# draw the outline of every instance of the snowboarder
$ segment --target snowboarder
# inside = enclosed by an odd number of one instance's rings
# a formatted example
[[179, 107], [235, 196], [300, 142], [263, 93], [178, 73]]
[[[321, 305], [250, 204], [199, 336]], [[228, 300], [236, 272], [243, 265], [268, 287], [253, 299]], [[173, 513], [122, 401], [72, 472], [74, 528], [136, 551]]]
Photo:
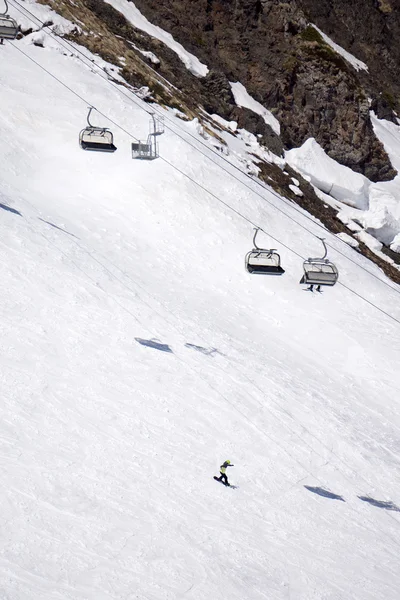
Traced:
[[219, 478], [215, 477], [216, 480], [220, 481], [225, 484], [223, 485], [230, 486], [226, 473], [226, 471], [227, 467], [231, 466], [232, 467], [235, 465], [231, 464], [230, 460], [226, 460], [220, 467], [220, 476]]

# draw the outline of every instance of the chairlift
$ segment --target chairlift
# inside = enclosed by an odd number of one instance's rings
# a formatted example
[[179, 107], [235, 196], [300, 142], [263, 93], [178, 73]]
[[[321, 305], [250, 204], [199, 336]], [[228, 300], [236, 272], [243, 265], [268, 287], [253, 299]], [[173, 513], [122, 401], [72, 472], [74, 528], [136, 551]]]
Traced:
[[281, 275], [285, 272], [280, 263], [280, 256], [275, 249], [262, 249], [257, 246], [256, 242], [256, 238], [259, 228], [255, 228], [255, 231], [253, 239], [253, 244], [254, 248], [246, 254], [245, 262], [246, 270], [252, 274], [275, 275]]
[[2, 13], [0, 13], [0, 44], [2, 44], [4, 39], [7, 40], [15, 40], [19, 32], [19, 27], [14, 19], [13, 19], [7, 14], [8, 10], [8, 5], [6, 0], [4, 0], [5, 6], [5, 11]]
[[156, 117], [152, 112], [149, 128], [149, 132], [147, 142], [142, 142], [140, 141], [132, 143], [131, 147], [132, 149], [132, 159], [153, 160], [158, 158], [159, 154], [157, 138], [164, 133], [164, 122], [163, 117]]
[[303, 262], [304, 273], [300, 283], [302, 284], [322, 286], [333, 286], [337, 282], [339, 275], [337, 267], [326, 258], [327, 254], [327, 247], [323, 238], [317, 238], [320, 239], [324, 247], [325, 252], [323, 257], [319, 258], [310, 258]]
[[93, 107], [89, 107], [89, 112], [87, 118], [88, 126], [80, 132], [79, 141], [80, 145], [83, 150], [106, 152], [115, 152], [117, 149], [113, 142], [113, 133], [108, 129], [93, 126], [90, 122], [90, 117]]

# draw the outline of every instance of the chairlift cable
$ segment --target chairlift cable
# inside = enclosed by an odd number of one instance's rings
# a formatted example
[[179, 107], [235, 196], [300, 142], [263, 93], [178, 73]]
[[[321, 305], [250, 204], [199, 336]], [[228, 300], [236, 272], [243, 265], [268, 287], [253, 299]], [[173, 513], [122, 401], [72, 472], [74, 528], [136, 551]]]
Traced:
[[[90, 66], [95, 66], [106, 74], [104, 78], [98, 71], [94, 72], [99, 75], [102, 79], [106, 81], [147, 114], [154, 112], [161, 115], [156, 106], [152, 112], [141, 105], [145, 102], [131, 89], [131, 95], [126, 93], [109, 79], [109, 75], [106, 69], [93, 61], [83, 52], [77, 48], [70, 42], [56, 33], [44, 30], [45, 33], [65, 47], [65, 43], [76, 52], [82, 55], [90, 64]], [[316, 236], [313, 232], [270, 201], [221, 165], [213, 161], [210, 155], [203, 152], [197, 147], [192, 144], [188, 140], [166, 124], [165, 127], [179, 138], [216, 165], [253, 193], [258, 196], [278, 211], [311, 235]], [[255, 179], [208, 146], [189, 132], [181, 127], [167, 116], [165, 116], [165, 120], [171, 123], [190, 137], [203, 146], [210, 152], [256, 184], [264, 190], [263, 182]], [[321, 224], [316, 219], [309, 215], [305, 211], [294, 206], [288, 203], [287, 199], [277, 194], [273, 189], [269, 189], [268, 192], [296, 212], [313, 223], [313, 225], [322, 229], [341, 243], [348, 245], [344, 240], [338, 237]], [[400, 289], [396, 288], [333, 246], [326, 244], [333, 250], [377, 280], [395, 292], [400, 294]], [[12, 0], [11, 4], [18, 10], [17, 5], [43, 26], [46, 24], [24, 7], [16, 0]], [[137, 57], [141, 62], [151, 69], [149, 65]], [[124, 129], [109, 119], [115, 125], [127, 133]], [[132, 94], [139, 101], [138, 103], [132, 98]], [[133, 138], [138, 142], [137, 138]], [[127, 134], [133, 137], [132, 134]]]
[[[304, 261], [304, 257], [295, 250], [282, 242], [273, 236], [263, 228], [258, 226], [250, 219], [231, 206], [225, 201], [196, 181], [189, 175], [171, 163], [166, 159], [160, 155], [161, 159], [184, 176], [190, 180], [196, 185], [213, 197], [222, 204], [241, 218], [264, 233]], [[395, 322], [400, 325], [400, 319], [398, 319], [384, 310], [348, 286], [339, 281], [337, 283], [358, 297], [362, 299], [371, 306]]]
[[[10, 43], [11, 46], [22, 54], [32, 62], [69, 91], [77, 97], [88, 106], [91, 106], [91, 103], [86, 99], [76, 92], [69, 86], [44, 67], [34, 59], [27, 54], [20, 48], [14, 44]], [[131, 133], [127, 131], [124, 127], [120, 125], [112, 119], [107, 115], [98, 109], [93, 106], [98, 113], [110, 122], [129, 136], [138, 141], [136, 137]]]
[[[97, 64], [93, 59], [88, 56], [73, 43], [52, 30], [46, 30], [46, 23], [42, 21], [26, 8], [21, 5], [17, 0], [12, 0], [11, 3], [17, 11], [22, 14], [26, 13], [33, 19], [42, 25], [42, 32], [44, 33], [54, 40], [67, 50], [72, 49], [73, 52], [82, 56], [87, 62], [86, 64], [80, 56], [75, 57], [85, 65], [91, 68], [96, 67], [99, 71], [93, 71], [95, 75], [99, 75], [102, 79], [108, 83], [147, 114], [151, 115], [154, 111], [146, 108], [138, 103], [144, 101], [128, 86], [132, 95], [128, 95], [122, 88], [114, 83], [110, 78], [110, 74], [105, 67]], [[136, 102], [131, 96], [134, 95], [138, 102]], [[147, 64], [139, 58], [140, 61], [147, 66]], [[105, 76], [98, 72], [101, 71], [104, 72]]]
[[[231, 206], [225, 201], [220, 198], [215, 194], [165, 158], [160, 155], [160, 159], [200, 188], [237, 215], [254, 227], [257, 227], [272, 239], [304, 261], [304, 257], [295, 250], [281, 241], [277, 238], [273, 236], [264, 229], [255, 224], [252, 220], [244, 215], [239, 211]], [[60, 80], [43, 66], [28, 55], [13, 43], [10, 44], [23, 55], [67, 89], [82, 101], [88, 104], [86, 100], [66, 84]], [[351, 288], [339, 281], [338, 283], [377, 310], [400, 325], [400, 320], [387, 312]], [[134, 136], [124, 128], [117, 123], [109, 119], [114, 125], [123, 131], [129, 136], [136, 140]], [[99, 111], [97, 112], [108, 119], [108, 117]]]

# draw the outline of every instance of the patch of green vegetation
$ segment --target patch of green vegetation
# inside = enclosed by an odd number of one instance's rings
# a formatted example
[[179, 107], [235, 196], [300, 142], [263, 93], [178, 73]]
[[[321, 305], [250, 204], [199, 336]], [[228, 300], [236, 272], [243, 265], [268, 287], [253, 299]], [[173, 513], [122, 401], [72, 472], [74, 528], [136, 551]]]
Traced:
[[315, 42], [319, 44], [324, 44], [325, 46], [325, 43], [321, 35], [312, 25], [308, 25], [300, 34], [300, 36], [304, 41], [311, 42]]
[[299, 35], [302, 40], [307, 43], [304, 48], [307, 53], [333, 64], [339, 69], [343, 71], [349, 71], [348, 65], [343, 57], [342, 57], [331, 48], [324, 40], [319, 32], [311, 25], [308, 25]]
[[156, 81], [151, 81], [148, 85], [154, 97], [163, 104], [172, 108], [175, 108], [181, 111], [184, 111], [182, 105], [167, 91], [163, 85]]
[[349, 72], [349, 68], [348, 65], [344, 59], [327, 45], [328, 44], [324, 44], [320, 46], [311, 46], [306, 49], [307, 53], [335, 65], [338, 69], [345, 72]]
[[395, 97], [394, 96], [389, 90], [385, 90], [382, 94], [382, 96], [392, 110], [396, 110], [397, 106], [397, 102]]
[[286, 58], [283, 64], [283, 68], [288, 72], [291, 73], [296, 70], [296, 69], [299, 65], [299, 61], [297, 57], [292, 55]]
[[121, 72], [121, 76], [131, 85], [135, 87], [146, 86], [150, 87], [149, 81], [143, 74], [126, 67], [124, 67]]
[[197, 34], [195, 37], [195, 42], [196, 46], [201, 47], [205, 46], [205, 43], [202, 35], [201, 34]]

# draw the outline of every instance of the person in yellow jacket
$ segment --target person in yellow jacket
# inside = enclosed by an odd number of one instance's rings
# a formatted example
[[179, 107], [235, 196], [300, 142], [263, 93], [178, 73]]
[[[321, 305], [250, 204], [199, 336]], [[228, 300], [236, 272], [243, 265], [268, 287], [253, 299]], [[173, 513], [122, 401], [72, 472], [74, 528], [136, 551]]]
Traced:
[[230, 485], [226, 474], [226, 470], [228, 467], [232, 467], [235, 465], [231, 464], [230, 460], [226, 460], [220, 467], [220, 477], [218, 478], [214, 478], [228, 486]]

